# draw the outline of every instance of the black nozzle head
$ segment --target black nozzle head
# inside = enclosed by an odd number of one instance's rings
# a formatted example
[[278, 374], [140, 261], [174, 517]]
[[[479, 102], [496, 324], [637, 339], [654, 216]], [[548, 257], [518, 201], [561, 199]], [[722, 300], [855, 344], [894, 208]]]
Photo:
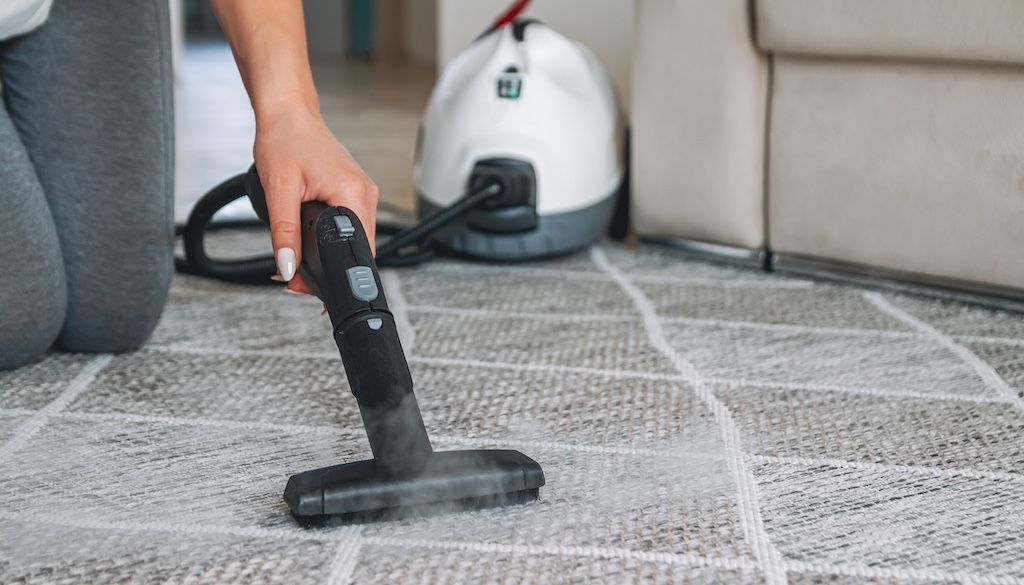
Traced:
[[419, 472], [412, 475], [387, 474], [371, 459], [309, 471], [292, 476], [285, 487], [284, 498], [296, 518], [306, 525], [319, 525], [331, 521], [353, 523], [410, 517], [531, 502], [539, 498], [539, 489], [545, 482], [543, 471], [538, 463], [518, 451], [506, 450], [470, 450], [466, 451], [435, 452]]

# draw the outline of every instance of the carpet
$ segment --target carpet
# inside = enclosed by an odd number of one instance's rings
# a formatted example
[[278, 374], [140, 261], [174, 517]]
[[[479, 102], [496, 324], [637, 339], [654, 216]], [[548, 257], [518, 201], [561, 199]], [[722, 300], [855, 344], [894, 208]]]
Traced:
[[925, 583], [1024, 584], [1024, 316], [702, 263], [661, 248], [600, 246], [567, 258], [523, 265], [489, 266], [447, 260], [385, 274], [386, 291], [398, 317], [428, 429], [436, 448], [503, 447], [520, 449], [544, 465], [548, 481], [540, 501], [524, 506], [372, 525], [306, 530], [294, 524], [280, 495], [290, 473], [369, 455], [326, 318], [314, 299], [178, 276], [159, 328], [143, 351], [118, 356], [53, 354], [37, 364], [0, 376], [0, 583], [484, 583]]

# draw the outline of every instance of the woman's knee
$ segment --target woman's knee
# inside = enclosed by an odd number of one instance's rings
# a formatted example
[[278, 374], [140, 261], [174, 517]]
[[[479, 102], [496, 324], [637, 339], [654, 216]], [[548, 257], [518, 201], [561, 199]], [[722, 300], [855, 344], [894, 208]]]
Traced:
[[158, 247], [148, 246], [131, 254], [120, 253], [106, 254], [93, 259], [96, 263], [118, 266], [117, 276], [110, 279], [84, 269], [68, 275], [68, 308], [63, 329], [57, 342], [61, 349], [74, 352], [119, 353], [138, 349], [148, 340], [158, 322], [167, 299], [173, 268], [170, 244]]
[[4, 283], [0, 296], [6, 300], [0, 308], [0, 370], [12, 369], [36, 361], [42, 357], [55, 342], [64, 322], [66, 302], [64, 279], [58, 256], [56, 266], [37, 266], [37, 272], [24, 274], [17, 283]]
[[59, 244], [47, 217], [22, 211], [18, 216], [18, 225], [8, 227], [0, 237], [0, 248], [5, 259], [8, 277], [0, 279], [0, 333], [0, 370], [11, 369], [39, 360], [56, 341], [65, 318], [67, 289]]
[[59, 239], [43, 192], [26, 151], [4, 108], [0, 105], [0, 231], [0, 256], [3, 260], [3, 275], [0, 282], [0, 369], [11, 369], [38, 359], [51, 347], [58, 335], [65, 317], [67, 289]]

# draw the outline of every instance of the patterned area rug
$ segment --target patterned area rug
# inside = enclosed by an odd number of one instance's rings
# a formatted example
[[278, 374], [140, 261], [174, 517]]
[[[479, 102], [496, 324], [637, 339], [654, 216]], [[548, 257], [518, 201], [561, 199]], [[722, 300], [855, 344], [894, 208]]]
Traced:
[[296, 526], [280, 497], [288, 474], [369, 455], [357, 411], [318, 302], [273, 291], [177, 277], [166, 313], [149, 346], [130, 356], [53, 355], [39, 364], [0, 376], [0, 582], [354, 583], [609, 582], [720, 583], [1024, 583], [1024, 316], [698, 263], [660, 249], [603, 246], [569, 258], [520, 266], [488, 266], [448, 261], [386, 274], [386, 289], [400, 323], [428, 428], [436, 448], [492, 446], [520, 449], [542, 463], [549, 480], [538, 502], [518, 507], [371, 525], [310, 530]]

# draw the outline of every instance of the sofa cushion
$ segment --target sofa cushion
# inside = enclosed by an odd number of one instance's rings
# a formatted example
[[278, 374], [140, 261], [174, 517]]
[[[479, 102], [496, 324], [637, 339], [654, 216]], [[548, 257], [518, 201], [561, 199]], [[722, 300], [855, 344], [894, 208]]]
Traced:
[[789, 53], [825, 55], [1016, 63], [1024, 63], [1024, 0], [755, 0], [758, 44], [762, 49]]
[[769, 246], [778, 254], [819, 259], [1024, 290], [1024, 132], [1024, 75], [1006, 66], [847, 60], [839, 61], [779, 55], [774, 66], [768, 177]]

